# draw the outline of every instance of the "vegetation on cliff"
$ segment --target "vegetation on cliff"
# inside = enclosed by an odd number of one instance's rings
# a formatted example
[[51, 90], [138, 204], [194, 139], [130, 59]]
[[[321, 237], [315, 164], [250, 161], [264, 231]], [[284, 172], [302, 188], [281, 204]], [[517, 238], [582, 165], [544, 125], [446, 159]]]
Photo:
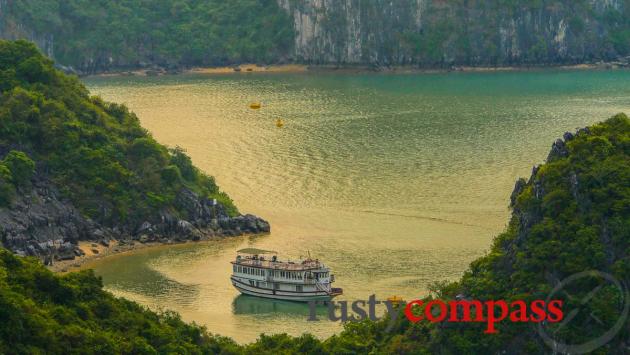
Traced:
[[62, 64], [87, 73], [155, 65], [165, 68], [236, 64], [244, 62], [281, 63], [289, 61], [317, 64], [359, 64], [379, 66], [416, 65], [423, 67], [538, 65], [612, 61], [630, 55], [630, 0], [591, 1], [579, 0], [390, 1], [234, 0], [227, 2], [215, 0], [140, 1], [28, 0], [0, 0], [0, 37], [12, 39], [25, 38], [36, 41], [48, 54]]
[[[328, 353], [542, 353], [551, 352], [532, 324], [505, 321], [497, 325], [498, 334], [484, 334], [486, 323], [411, 323], [402, 315], [388, 333], [386, 321], [349, 323], [341, 333], [322, 341], [308, 335], [293, 337], [284, 334], [261, 337], [250, 345], [238, 345], [228, 339], [210, 335], [201, 327], [185, 324], [173, 313], [156, 314], [132, 302], [116, 298], [102, 290], [102, 283], [89, 271], [64, 275], [53, 275], [34, 259], [17, 257], [0, 249], [0, 352], [21, 353], [219, 353], [229, 354]], [[98, 218], [135, 218], [156, 206], [171, 206], [170, 186], [185, 186], [210, 195], [218, 193], [212, 180], [196, 170], [182, 151], [166, 149], [155, 142], [137, 123], [137, 119], [123, 107], [90, 97], [77, 81], [52, 69], [50, 61], [42, 57], [32, 44], [0, 42], [0, 76], [3, 87], [0, 99], [0, 133], [3, 156], [0, 168], [2, 183], [14, 191], [27, 188], [28, 176], [35, 171], [43, 170], [62, 186], [69, 186], [66, 192], [85, 211]], [[458, 282], [437, 284], [431, 296], [446, 300], [463, 297], [481, 300], [523, 300], [527, 302], [548, 297], [562, 279], [587, 270], [599, 270], [628, 285], [630, 280], [630, 119], [623, 113], [555, 141], [546, 163], [534, 169], [529, 180], [519, 179], [511, 198], [512, 216], [506, 231], [497, 237], [489, 253], [474, 262]], [[589, 297], [588, 309], [554, 333], [554, 337], [569, 344], [580, 344], [603, 332], [619, 315], [619, 305], [624, 301], [613, 285], [599, 282], [596, 278], [586, 277], [573, 284], [569, 294], [557, 294], [567, 310], [583, 307], [584, 297]], [[625, 318], [622, 330], [595, 351], [602, 353], [624, 353], [630, 341]], [[90, 196], [101, 196], [109, 208], [96, 209]], [[589, 315], [595, 315], [600, 322], [588, 322]]]
[[48, 270], [35, 258], [21, 258], [0, 247], [0, 353], [9, 354], [212, 354], [233, 344], [229, 340], [208, 335], [203, 328], [182, 322], [176, 314], [167, 312], [160, 314], [153, 313], [133, 302], [115, 297], [102, 289], [102, 283], [91, 270], [72, 273], [64, 276], [55, 275]]
[[[566, 133], [563, 140], [555, 141], [546, 163], [535, 168], [529, 180], [519, 179], [511, 197], [512, 218], [505, 232], [496, 237], [488, 254], [474, 261], [459, 281], [438, 283], [432, 286], [433, 292], [425, 301], [435, 298], [447, 301], [457, 299], [523, 301], [529, 303], [552, 296], [563, 301], [564, 317], [570, 321], [554, 325], [546, 323], [542, 332], [536, 323], [506, 321], [497, 324], [497, 334], [485, 334], [486, 322], [431, 323], [425, 320], [413, 324], [401, 315], [388, 333], [389, 321], [348, 323], [343, 332], [326, 340], [308, 345], [312, 353], [442, 354], [551, 353], [552, 349], [541, 334], [545, 334], [557, 342], [560, 351], [573, 351], [566, 348], [561, 348], [562, 344], [581, 346], [584, 351], [592, 340], [595, 354], [625, 354], [630, 344], [630, 319], [624, 318], [623, 309], [628, 300], [623, 288], [630, 284], [630, 119], [624, 114], [619, 114], [603, 122], [580, 130], [576, 134]], [[270, 353], [299, 352], [304, 344], [303, 338], [291, 338], [284, 334], [262, 338], [242, 351], [246, 352], [255, 349]], [[584, 274], [593, 270], [609, 275], [620, 283], [621, 290], [596, 274]], [[615, 322], [621, 322], [611, 338], [601, 342], [601, 336], [614, 327]], [[553, 289], [573, 275], [569, 282], [565, 281], [562, 289]]]
[[185, 214], [175, 200], [179, 191], [187, 189], [204, 198], [216, 198], [233, 216], [238, 213], [229, 197], [218, 189], [213, 178], [203, 173], [193, 166], [189, 157], [179, 148], [169, 149], [156, 142], [146, 130], [141, 127], [137, 117], [124, 106], [105, 102], [97, 97], [90, 97], [88, 91], [76, 78], [68, 76], [53, 68], [52, 61], [43, 56], [33, 44], [25, 41], [0, 41], [0, 202], [5, 206], [9, 206], [16, 189], [27, 190], [30, 179], [35, 169], [39, 176], [51, 181], [85, 215], [100, 223], [110, 226], [114, 225], [135, 227], [144, 221], [156, 219], [159, 211], [166, 211], [175, 216]]
[[53, 54], [59, 63], [87, 72], [101, 71], [113, 66], [119, 68], [129, 67], [134, 68], [144, 64], [158, 65], [167, 68], [184, 65], [221, 65], [244, 62], [277, 62], [289, 54], [293, 38], [292, 24], [287, 14], [279, 9], [275, 1], [233, 0], [228, 2], [217, 0], [205, 1], [189, 0], [167, 1], [143, 1], [125, 0], [121, 1], [47, 0], [8, 1], [0, 13], [4, 11], [5, 33], [13, 32], [19, 36], [20, 25], [54, 42]]

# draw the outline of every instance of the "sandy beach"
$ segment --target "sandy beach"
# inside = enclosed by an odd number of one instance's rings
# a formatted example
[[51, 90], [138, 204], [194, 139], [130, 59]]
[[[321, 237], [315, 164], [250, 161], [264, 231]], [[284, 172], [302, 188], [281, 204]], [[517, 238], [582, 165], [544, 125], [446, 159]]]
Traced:
[[88, 268], [92, 263], [108, 257], [132, 253], [149, 248], [169, 247], [176, 245], [181, 245], [189, 243], [198, 243], [221, 239], [223, 237], [208, 237], [198, 241], [193, 241], [189, 240], [181, 241], [174, 241], [170, 243], [156, 242], [151, 242], [143, 243], [136, 241], [125, 241], [122, 243], [117, 240], [110, 240], [108, 246], [102, 244], [94, 241], [79, 241], [78, 246], [84, 253], [84, 255], [76, 257], [72, 260], [60, 260], [56, 261], [51, 265], [47, 266], [50, 271], [63, 273], [77, 271]]
[[415, 66], [372, 67], [363, 65], [347, 65], [343, 66], [333, 65], [319, 65], [289, 64], [269, 65], [245, 64], [217, 67], [197, 67], [172, 71], [159, 68], [122, 71], [115, 71], [90, 75], [99, 77], [122, 76], [156, 76], [174, 74], [218, 74], [235, 75], [261, 73], [324, 73], [328, 72], [343, 73], [364, 73], [368, 72], [385, 73], [413, 74], [424, 73], [429, 74], [453, 72], [503, 72], [526, 71], [555, 70], [606, 70], [624, 68], [614, 63], [584, 63], [572, 65], [526, 66], [507, 66], [487, 67], [465, 66], [456, 66], [449, 68], [422, 68]]

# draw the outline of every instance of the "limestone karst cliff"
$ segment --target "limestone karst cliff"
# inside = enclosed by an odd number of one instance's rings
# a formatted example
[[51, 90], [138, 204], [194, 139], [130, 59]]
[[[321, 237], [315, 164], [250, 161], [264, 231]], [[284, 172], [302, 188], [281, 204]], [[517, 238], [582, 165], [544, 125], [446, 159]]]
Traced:
[[61, 64], [89, 73], [123, 68], [156, 66], [166, 68], [193, 66], [224, 65], [252, 62], [261, 64], [294, 62], [319, 65], [369, 65], [374, 67], [404, 65], [434, 68], [470, 66], [551, 65], [620, 60], [623, 64], [630, 53], [630, 0], [413, 0], [396, 1], [374, 0], [238, 0], [227, 3], [215, 0], [204, 2], [182, 0], [166, 5], [153, 2], [105, 1], [84, 6], [74, 1], [44, 0], [0, 0], [0, 38], [25, 38], [37, 43], [42, 50]]
[[576, 63], [595, 60], [609, 60], [626, 54], [630, 45], [627, 20], [628, 2], [623, 0], [559, 1], [439, 1], [435, 0], [393, 1], [278, 0], [280, 6], [292, 16], [295, 28], [294, 59], [301, 62], [324, 64], [335, 63], [389, 65], [415, 64], [425, 66], [466, 65], [506, 65]]

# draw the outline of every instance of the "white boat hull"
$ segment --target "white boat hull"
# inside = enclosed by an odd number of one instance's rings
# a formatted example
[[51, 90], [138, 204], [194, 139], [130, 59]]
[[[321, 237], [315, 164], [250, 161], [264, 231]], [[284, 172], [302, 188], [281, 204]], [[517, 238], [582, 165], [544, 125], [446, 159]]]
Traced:
[[301, 302], [316, 301], [328, 301], [332, 299], [332, 296], [328, 293], [323, 291], [301, 292], [294, 292], [279, 290], [273, 290], [264, 288], [260, 288], [246, 284], [232, 277], [231, 281], [234, 287], [240, 292], [248, 295], [273, 299], [295, 301]]

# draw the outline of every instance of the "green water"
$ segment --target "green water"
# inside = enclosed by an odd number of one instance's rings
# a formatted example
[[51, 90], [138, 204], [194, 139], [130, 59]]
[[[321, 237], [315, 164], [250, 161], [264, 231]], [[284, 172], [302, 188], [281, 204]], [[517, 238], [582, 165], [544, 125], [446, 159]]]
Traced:
[[[309, 252], [331, 266], [347, 299], [366, 299], [371, 293], [382, 299], [395, 294], [408, 299], [425, 295], [431, 281], [459, 278], [470, 262], [488, 250], [492, 238], [507, 224], [509, 197], [517, 177], [528, 176], [533, 165], [543, 162], [553, 141], [563, 133], [602, 120], [620, 111], [630, 112], [630, 71], [538, 72], [427, 74], [417, 75], [346, 74], [253, 74], [94, 78], [85, 80], [90, 90], [108, 100], [126, 103], [159, 142], [185, 148], [197, 166], [216, 177], [220, 186], [231, 195], [242, 212], [258, 214], [272, 222], [271, 236], [230, 238], [221, 241], [147, 250], [128, 256], [117, 256], [94, 265], [109, 290], [157, 309], [172, 309], [181, 313], [184, 319], [208, 326], [209, 331], [233, 337], [240, 342], [252, 341], [260, 332], [301, 334], [305, 330], [324, 337], [339, 331], [340, 325], [329, 322], [306, 322], [306, 306], [239, 296], [228, 281], [235, 250], [249, 245], [278, 251], [294, 258]], [[251, 110], [247, 105], [253, 101], [262, 101], [263, 109]], [[284, 119], [285, 127], [276, 128], [275, 119]]]

